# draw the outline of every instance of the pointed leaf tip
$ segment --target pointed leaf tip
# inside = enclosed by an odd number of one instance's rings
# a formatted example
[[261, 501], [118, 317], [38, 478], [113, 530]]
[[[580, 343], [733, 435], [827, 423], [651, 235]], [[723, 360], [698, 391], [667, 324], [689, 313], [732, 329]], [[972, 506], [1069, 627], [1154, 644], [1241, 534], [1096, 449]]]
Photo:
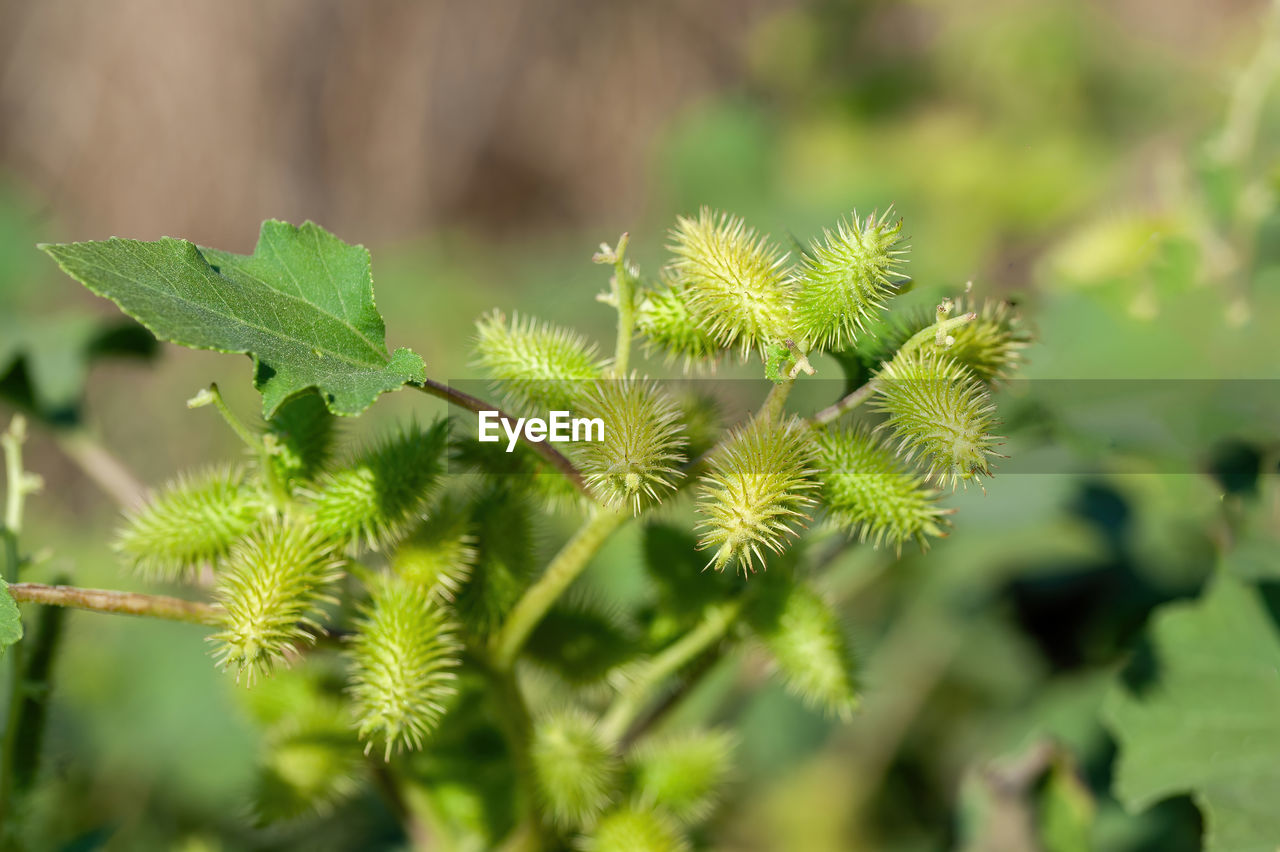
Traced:
[[425, 378], [422, 358], [406, 348], [387, 353], [384, 323], [374, 301], [369, 253], [361, 246], [349, 245], [310, 221], [298, 227], [270, 219], [264, 223], [253, 255], [239, 255], [196, 246], [188, 241], [166, 237], [151, 242], [114, 238], [103, 241], [40, 245], [66, 273], [146, 326], [158, 339], [193, 348], [247, 354], [254, 360], [254, 384], [263, 395], [264, 415], [269, 418], [284, 401], [314, 386], [334, 414], [358, 415], [382, 393]]

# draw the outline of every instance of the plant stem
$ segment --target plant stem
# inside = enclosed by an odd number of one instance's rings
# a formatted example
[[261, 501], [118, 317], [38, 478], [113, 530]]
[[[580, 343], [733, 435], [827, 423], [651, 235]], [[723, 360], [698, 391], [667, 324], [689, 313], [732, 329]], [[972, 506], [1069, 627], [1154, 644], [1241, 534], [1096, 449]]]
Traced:
[[217, 623], [220, 610], [214, 605], [165, 596], [60, 585], [49, 585], [34, 583], [14, 583], [9, 586], [10, 593], [16, 601], [75, 608], [99, 612], [143, 616], [191, 623], [211, 625]]
[[392, 813], [403, 828], [412, 850], [430, 850], [436, 848], [435, 837], [429, 825], [408, 802], [408, 797], [399, 780], [392, 772], [387, 763], [374, 757], [367, 760], [372, 780]]
[[38, 481], [29, 477], [23, 468], [22, 455], [22, 446], [26, 438], [26, 421], [20, 414], [12, 419], [9, 429], [0, 438], [3, 447], [6, 475], [6, 495], [3, 525], [15, 551], [6, 562], [6, 579], [15, 579], [18, 565], [16, 554], [16, 540], [21, 528], [25, 496], [39, 486]]
[[53, 664], [61, 642], [66, 611], [58, 608], [46, 608], [41, 610], [35, 624], [25, 638], [22, 662], [23, 668], [21, 698], [11, 716], [12, 738], [5, 746], [7, 758], [11, 765], [13, 795], [20, 796], [30, 789], [36, 777], [44, 734]]
[[536, 852], [544, 847], [544, 836], [534, 804], [534, 778], [529, 746], [532, 734], [532, 722], [524, 696], [512, 671], [487, 668], [487, 673], [494, 687], [493, 707], [510, 749], [517, 782], [515, 791], [517, 824], [499, 847], [504, 852]]
[[780, 421], [786, 401], [790, 394], [795, 382], [795, 378], [784, 378], [783, 380], [773, 385], [758, 414], [760, 418], [772, 421]]
[[[494, 405], [430, 379], [426, 379], [420, 384], [411, 384], [415, 389], [444, 400], [455, 406], [477, 413], [481, 411], [496, 411], [501, 420], [517, 420]], [[568, 479], [584, 495], [589, 494], [584, 480], [581, 474], [566, 457], [556, 450], [548, 442], [528, 443], [529, 448], [540, 456]]]
[[[947, 317], [951, 305], [950, 300], [944, 300], [944, 304], [939, 306], [937, 321], [913, 335], [898, 350], [894, 357], [927, 345], [941, 345], [951, 331], [966, 323], [976, 319], [977, 313], [971, 312], [955, 317]], [[810, 425], [817, 427], [824, 426], [863, 404], [878, 388], [879, 372], [868, 381], [840, 400], [814, 414], [809, 420]]]
[[234, 433], [245, 443], [247, 447], [255, 452], [262, 452], [262, 441], [230, 408], [225, 402], [216, 383], [212, 383], [209, 387], [206, 395], [202, 393], [188, 403], [188, 407], [198, 407], [211, 402]]
[[697, 626], [652, 658], [642, 671], [615, 700], [602, 718], [601, 731], [608, 740], [621, 741], [627, 735], [627, 730], [638, 717], [652, 698], [652, 694], [668, 679], [689, 663], [711, 648], [725, 636], [740, 614], [743, 606], [742, 599], [709, 606]]
[[[3, 528], [0, 532], [4, 540], [3, 577], [11, 592], [17, 579], [21, 558], [19, 540], [25, 496], [38, 487], [39, 480], [27, 474], [23, 467], [22, 446], [26, 437], [26, 423], [22, 415], [16, 415], [0, 439], [3, 449], [6, 489]], [[24, 680], [24, 654], [22, 645], [16, 645], [5, 656], [9, 671], [3, 749], [0, 753], [0, 825], [4, 824], [12, 807], [16, 767], [16, 740], [20, 712], [25, 699]]]
[[625, 376], [628, 368], [635, 321], [635, 278], [627, 267], [625, 254], [630, 234], [624, 233], [620, 238], [614, 251], [615, 259], [614, 265], [615, 271], [612, 283], [618, 317], [617, 336], [615, 356], [611, 371], [614, 376], [620, 378]]
[[1210, 155], [1221, 163], [1241, 165], [1245, 163], [1256, 145], [1259, 122], [1268, 91], [1280, 72], [1280, 2], [1273, 2], [1269, 15], [1262, 42], [1246, 69], [1239, 76], [1232, 90], [1223, 127], [1208, 147]]
[[876, 391], [876, 380], [873, 378], [837, 402], [821, 410], [812, 416], [809, 421], [811, 425], [819, 427], [826, 425], [859, 406]]
[[494, 638], [492, 644], [495, 665], [502, 671], [510, 668], [528, 636], [563, 592], [583, 571], [590, 559], [604, 542], [629, 516], [619, 511], [601, 507], [596, 509], [551, 561], [542, 576], [521, 597]]
[[139, 507], [146, 502], [147, 489], [131, 472], [94, 437], [81, 426], [69, 429], [53, 431], [54, 436], [60, 449], [97, 485], [123, 507], [131, 509]]
[[277, 510], [284, 512], [294, 500], [273, 462], [273, 449], [267, 438], [254, 432], [233, 412], [225, 402], [216, 383], [212, 383], [209, 388], [188, 402], [188, 407], [199, 407], [212, 403], [229, 426], [246, 445], [258, 458], [262, 476], [266, 483], [274, 505]]

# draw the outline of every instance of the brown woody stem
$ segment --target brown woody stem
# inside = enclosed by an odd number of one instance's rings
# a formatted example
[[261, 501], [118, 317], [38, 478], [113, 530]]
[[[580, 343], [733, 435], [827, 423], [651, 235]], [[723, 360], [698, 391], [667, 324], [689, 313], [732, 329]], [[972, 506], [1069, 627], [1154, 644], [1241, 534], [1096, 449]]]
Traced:
[[208, 625], [216, 623], [220, 611], [214, 605], [165, 596], [120, 591], [23, 582], [10, 584], [7, 590], [16, 601], [74, 608], [107, 613], [135, 615]]

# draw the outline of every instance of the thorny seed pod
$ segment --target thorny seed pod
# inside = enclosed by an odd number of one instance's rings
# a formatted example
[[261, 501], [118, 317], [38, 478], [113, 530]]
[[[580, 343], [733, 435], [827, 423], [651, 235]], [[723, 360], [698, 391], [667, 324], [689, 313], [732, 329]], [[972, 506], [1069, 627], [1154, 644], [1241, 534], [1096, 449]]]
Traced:
[[745, 354], [753, 348], [761, 350], [769, 343], [786, 339], [790, 335], [792, 282], [785, 264], [786, 256], [767, 239], [746, 226], [742, 219], [703, 208], [696, 219], [680, 217], [672, 234], [671, 252], [675, 255], [669, 269], [700, 326], [724, 348], [739, 346]]
[[332, 540], [349, 543], [353, 549], [378, 550], [401, 539], [420, 518], [438, 483], [448, 439], [448, 422], [441, 420], [425, 430], [413, 424], [398, 434], [383, 440], [365, 452], [349, 466], [324, 476], [318, 484], [313, 503], [315, 528]]
[[581, 442], [575, 449], [575, 457], [593, 494], [606, 505], [615, 508], [628, 504], [636, 515], [644, 505], [660, 502], [665, 493], [674, 490], [681, 473], [678, 466], [685, 460], [681, 451], [686, 444], [681, 425], [679, 407], [652, 381], [630, 377], [622, 379], [598, 381], [584, 391], [578, 409], [587, 417], [601, 419], [604, 424], [604, 440]]
[[730, 771], [736, 738], [727, 731], [706, 730], [687, 732], [644, 742], [633, 751], [631, 763], [640, 800], [665, 810], [682, 823], [695, 824], [706, 818], [714, 808], [719, 793]]
[[923, 477], [908, 468], [867, 426], [851, 429], [830, 428], [817, 434], [822, 502], [828, 515], [840, 528], [858, 535], [861, 541], [871, 541], [876, 548], [887, 541], [898, 553], [905, 541], [914, 540], [924, 549], [930, 536], [945, 535], [947, 511], [937, 505], [938, 491], [928, 486]]
[[312, 391], [294, 396], [282, 405], [266, 425], [266, 433], [275, 444], [273, 462], [283, 478], [288, 481], [310, 481], [324, 470], [330, 459], [335, 429], [335, 416], [329, 412], [319, 393]]
[[877, 408], [889, 415], [884, 427], [891, 428], [898, 443], [897, 452], [908, 461], [920, 454], [931, 479], [950, 486], [990, 475], [990, 457], [999, 438], [991, 434], [995, 424], [994, 405], [986, 388], [971, 372], [957, 363], [944, 350], [930, 348], [903, 350], [876, 375]]
[[691, 310], [683, 287], [675, 283], [669, 283], [661, 289], [647, 293], [640, 305], [636, 317], [636, 328], [645, 338], [646, 353], [664, 352], [667, 364], [680, 360], [686, 372], [714, 369], [723, 350], [715, 337], [701, 326]]
[[144, 507], [128, 514], [114, 546], [144, 576], [167, 580], [190, 580], [203, 565], [216, 565], [225, 558], [234, 544], [258, 526], [267, 506], [257, 489], [248, 483], [242, 469], [216, 468], [188, 477], [180, 477]]
[[473, 570], [477, 556], [475, 537], [470, 532], [470, 521], [463, 507], [452, 500], [444, 499], [434, 508], [429, 519], [423, 522], [403, 541], [397, 546], [391, 560], [392, 566], [398, 575], [410, 584], [426, 590], [433, 599], [443, 602], [452, 601]]
[[838, 615], [817, 593], [805, 585], [797, 583], [790, 586], [773, 616], [764, 624], [757, 626], [757, 631], [774, 660], [787, 688], [810, 706], [846, 721], [851, 717], [859, 702], [854, 657]]
[[366, 753], [377, 743], [384, 747], [384, 756], [388, 761], [393, 751], [420, 748], [425, 738], [436, 728], [445, 711], [445, 702], [453, 693], [461, 645], [455, 638], [456, 630], [440, 607], [428, 595], [427, 590], [397, 578], [383, 578], [374, 585], [371, 602], [364, 608], [348, 653], [351, 669], [349, 690], [355, 710], [359, 737], [366, 742]]
[[456, 595], [452, 610], [470, 636], [484, 639], [498, 629], [530, 582], [534, 572], [538, 533], [532, 501], [505, 484], [489, 482], [474, 498], [468, 507], [476, 541], [476, 562], [470, 576]]
[[795, 301], [795, 335], [813, 349], [842, 349], [854, 341], [858, 333], [866, 330], [866, 323], [878, 316], [895, 290], [891, 276], [904, 261], [905, 247], [900, 247], [902, 220], [892, 221], [892, 211], [886, 211], [882, 216], [870, 215], [861, 221], [855, 212], [851, 220], [842, 222], [833, 230], [825, 230], [821, 242], [815, 241], [802, 261]]
[[605, 741], [593, 719], [581, 711], [570, 709], [548, 715], [535, 723], [529, 752], [539, 796], [547, 813], [556, 824], [567, 829], [580, 828], [590, 824], [610, 803], [619, 779], [620, 764], [610, 744]]
[[631, 803], [614, 810], [602, 817], [590, 835], [581, 841], [580, 848], [586, 852], [686, 852], [690, 847], [688, 841], [679, 831], [669, 816], [659, 810], [636, 803]]
[[215, 594], [223, 610], [221, 617], [222, 630], [209, 638], [218, 644], [215, 655], [223, 669], [234, 669], [251, 684], [257, 674], [267, 674], [299, 644], [313, 642], [321, 628], [313, 619], [319, 605], [329, 599], [325, 590], [341, 577], [341, 565], [330, 542], [300, 525], [277, 520], [268, 524], [234, 547], [226, 571], [222, 574]]
[[574, 331], [516, 315], [509, 324], [504, 315], [496, 311], [483, 317], [477, 324], [476, 361], [519, 407], [553, 410], [572, 408], [581, 384], [602, 377], [603, 368], [595, 346]]
[[258, 824], [263, 825], [314, 815], [330, 815], [339, 804], [359, 792], [366, 765], [360, 752], [351, 739], [349, 709], [329, 694], [305, 694], [305, 704], [290, 703], [288, 714], [265, 731], [262, 760], [254, 783], [253, 808]]
[[[993, 385], [1007, 380], [1023, 361], [1025, 348], [1029, 345], [1031, 337], [1014, 308], [1008, 302], [987, 300], [983, 303], [974, 319], [956, 328], [952, 333], [953, 341], [946, 351], [949, 356], [972, 371], [980, 380]], [[963, 299], [957, 301], [954, 315], [961, 316], [971, 311]]]
[[709, 564], [722, 571], [732, 561], [747, 574], [766, 562], [762, 547], [781, 554], [786, 539], [797, 534], [794, 524], [809, 518], [803, 511], [812, 504], [814, 447], [808, 428], [795, 417], [780, 423], [758, 418], [736, 430], [710, 460], [710, 469], [702, 480], [698, 505], [703, 518], [699, 525], [699, 549], [716, 548]]

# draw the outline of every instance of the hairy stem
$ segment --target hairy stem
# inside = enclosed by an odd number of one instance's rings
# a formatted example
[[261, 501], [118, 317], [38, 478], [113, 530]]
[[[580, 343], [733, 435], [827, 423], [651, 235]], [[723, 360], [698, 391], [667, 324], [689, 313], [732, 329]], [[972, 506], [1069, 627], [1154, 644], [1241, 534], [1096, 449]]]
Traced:
[[552, 560], [541, 577], [521, 597], [494, 638], [492, 644], [495, 664], [502, 670], [509, 669], [529, 635], [553, 604], [585, 568], [590, 559], [604, 542], [629, 516], [621, 512], [599, 507], [583, 524]]
[[246, 445], [251, 451], [258, 452], [262, 451], [262, 441], [230, 408], [224, 400], [216, 383], [212, 383], [207, 390], [198, 395], [188, 402], [188, 407], [194, 408], [209, 404], [213, 404], [226, 423], [232, 430]]
[[262, 474], [275, 507], [282, 512], [293, 502], [289, 491], [272, 461], [272, 451], [266, 440], [248, 427], [230, 408], [225, 402], [216, 383], [212, 383], [209, 388], [188, 402], [188, 407], [199, 407], [212, 403], [229, 426], [246, 445], [258, 457]]
[[698, 625], [650, 660], [641, 672], [614, 701], [602, 718], [601, 729], [606, 738], [616, 741], [624, 739], [628, 729], [653, 699], [653, 694], [672, 676], [723, 639], [739, 616], [743, 603], [739, 600], [708, 607]]
[[[0, 749], [0, 826], [4, 825], [10, 815], [15, 783], [18, 722], [25, 696], [23, 680], [24, 670], [24, 647], [21, 643], [9, 648], [3, 657], [10, 670], [7, 680], [5, 727]], [[4, 571], [6, 578], [16, 576], [19, 555], [16, 532], [7, 527], [2, 532], [4, 540], [5, 560]], [[9, 593], [13, 592], [15, 585], [10, 582]]]
[[[939, 306], [937, 321], [913, 335], [898, 349], [898, 354], [911, 351], [926, 345], [945, 345], [951, 331], [966, 323], [976, 319], [977, 313], [971, 312], [955, 317], [947, 317], [951, 307], [951, 300], [944, 300], [944, 304]], [[878, 373], [868, 381], [835, 403], [814, 414], [809, 420], [810, 425], [821, 428], [860, 406], [878, 390]]]
[[624, 233], [620, 238], [614, 252], [614, 274], [612, 284], [618, 319], [615, 356], [611, 371], [615, 377], [624, 377], [628, 369], [635, 319], [635, 301], [636, 279], [627, 268], [625, 254], [629, 239], [629, 234]]
[[875, 392], [876, 386], [875, 378], [873, 378], [837, 402], [819, 411], [812, 416], [809, 421], [811, 425], [821, 427], [832, 422], [861, 405]]
[[[425, 379], [423, 383], [409, 385], [418, 390], [446, 401], [451, 404], [476, 413], [483, 411], [496, 411], [501, 420], [516, 420], [496, 406], [431, 379]], [[585, 482], [581, 474], [565, 456], [556, 450], [547, 442], [528, 443], [529, 447], [568, 479], [582, 494], [588, 494]]]
[[786, 401], [790, 394], [795, 382], [795, 378], [784, 378], [783, 380], [773, 385], [760, 410], [758, 416], [771, 421], [780, 421]]
[[62, 639], [65, 611], [58, 608], [42, 609], [24, 643], [25, 651], [22, 657], [23, 671], [21, 697], [11, 717], [12, 741], [5, 744], [6, 754], [12, 765], [12, 791], [15, 796], [20, 796], [30, 789], [36, 778], [46, 722], [52, 667]]
[[106, 613], [125, 614], [210, 625], [217, 623], [221, 611], [214, 605], [165, 596], [61, 585], [49, 585], [34, 583], [14, 583], [8, 587], [15, 601], [75, 608]]
[[[19, 542], [25, 497], [38, 487], [39, 480], [28, 474], [23, 467], [22, 446], [26, 438], [26, 423], [22, 415], [13, 418], [8, 429], [0, 437], [3, 448], [6, 488], [2, 535], [4, 547], [3, 577], [11, 592], [17, 579], [21, 557]], [[15, 782], [18, 720], [25, 697], [24, 682], [25, 653], [22, 644], [12, 648], [5, 656], [9, 670], [5, 728], [0, 756], [0, 825], [4, 824], [12, 805]]]

